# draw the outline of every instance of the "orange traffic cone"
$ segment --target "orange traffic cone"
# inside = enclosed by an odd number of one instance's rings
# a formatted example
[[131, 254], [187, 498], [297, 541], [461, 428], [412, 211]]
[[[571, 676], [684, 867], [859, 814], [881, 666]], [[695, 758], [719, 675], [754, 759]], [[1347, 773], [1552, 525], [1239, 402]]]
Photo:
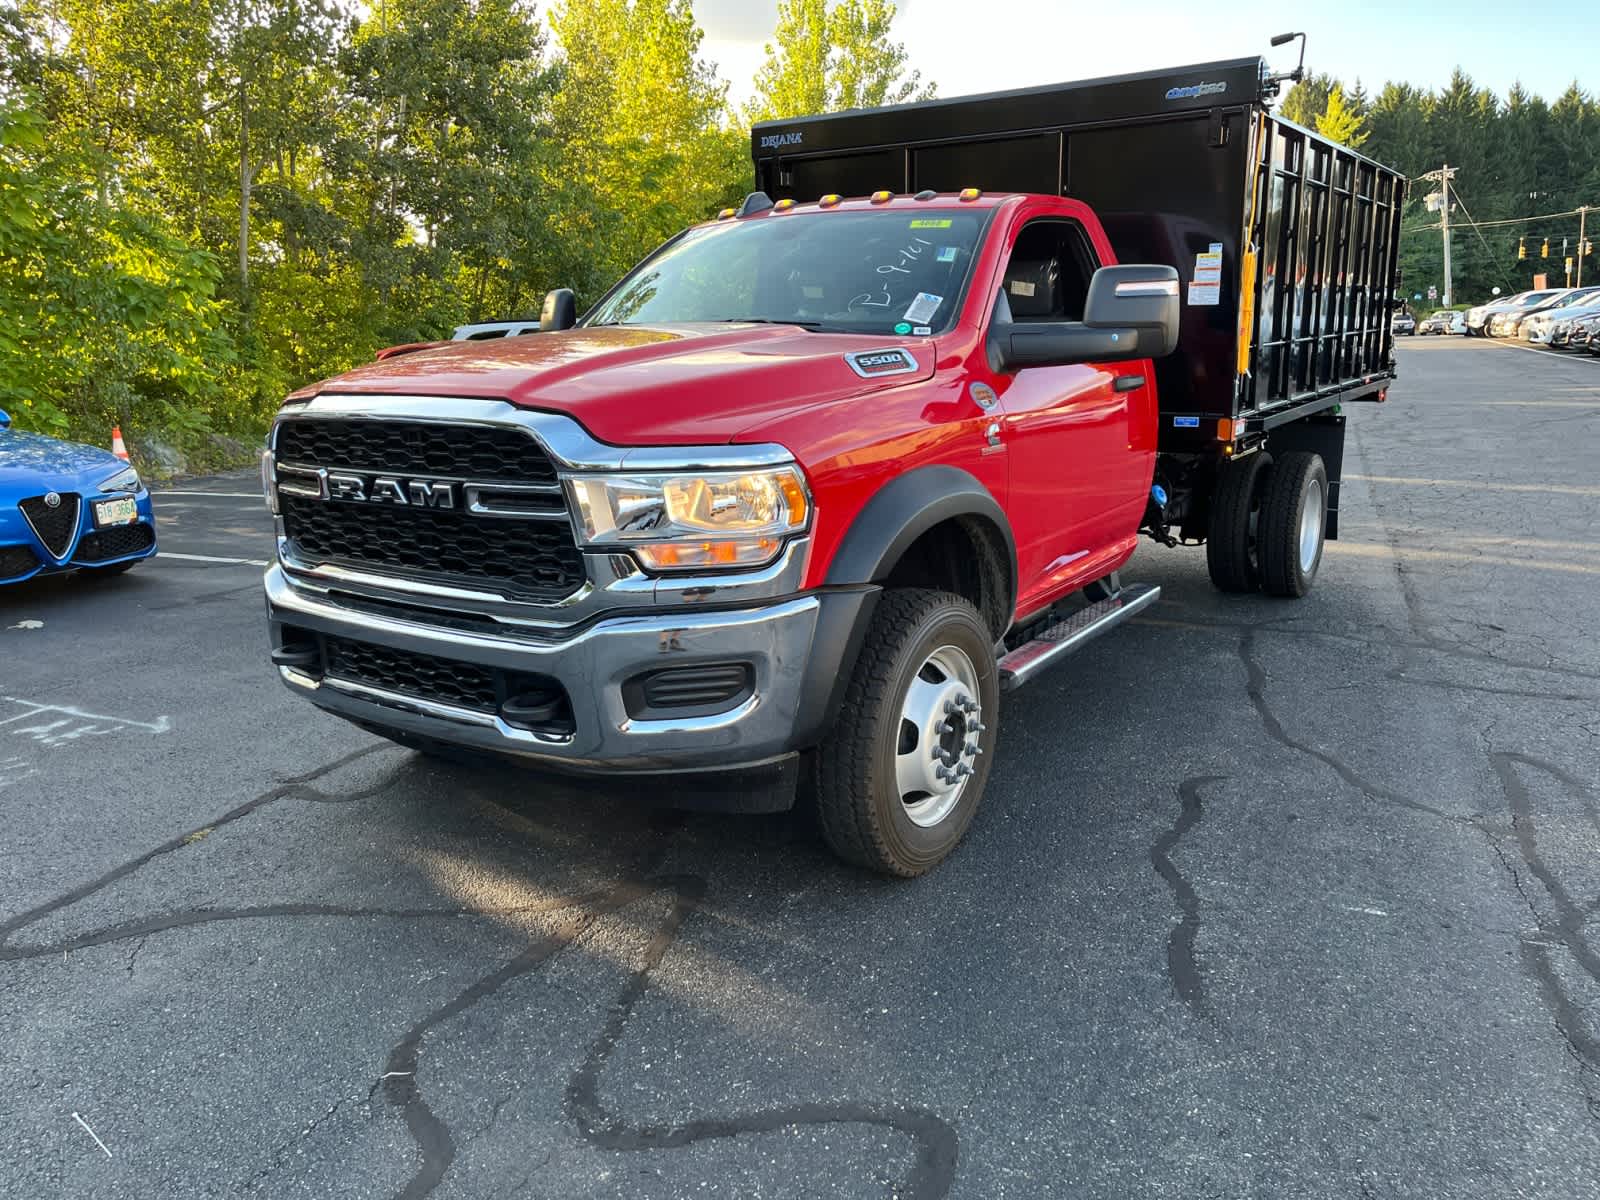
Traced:
[[124, 461], [129, 461], [129, 455], [119, 426], [113, 426], [111, 452], [118, 458]]

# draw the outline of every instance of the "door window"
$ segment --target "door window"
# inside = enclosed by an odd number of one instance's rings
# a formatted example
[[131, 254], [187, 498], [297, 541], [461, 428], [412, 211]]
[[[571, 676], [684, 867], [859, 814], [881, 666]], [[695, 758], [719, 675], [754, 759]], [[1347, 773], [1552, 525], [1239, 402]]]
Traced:
[[1031, 222], [1019, 233], [1002, 279], [995, 320], [1005, 323], [1082, 320], [1095, 260], [1084, 232], [1076, 222], [1054, 219]]

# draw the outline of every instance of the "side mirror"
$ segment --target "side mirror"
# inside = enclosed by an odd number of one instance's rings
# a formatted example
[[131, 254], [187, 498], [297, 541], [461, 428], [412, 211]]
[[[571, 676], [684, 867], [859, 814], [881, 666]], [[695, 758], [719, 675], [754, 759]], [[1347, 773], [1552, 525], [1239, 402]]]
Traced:
[[997, 324], [991, 330], [990, 345], [1002, 371], [1023, 367], [1164, 357], [1176, 349], [1180, 317], [1178, 273], [1174, 268], [1162, 265], [1100, 267], [1091, 279], [1082, 322], [1037, 322]]
[[0, 429], [4, 429], [9, 427], [11, 423], [11, 419], [8, 413], [4, 410], [0, 408]]
[[540, 320], [540, 332], [549, 332], [570, 329], [576, 324], [576, 304], [574, 292], [570, 289], [562, 288], [549, 291], [544, 299]]

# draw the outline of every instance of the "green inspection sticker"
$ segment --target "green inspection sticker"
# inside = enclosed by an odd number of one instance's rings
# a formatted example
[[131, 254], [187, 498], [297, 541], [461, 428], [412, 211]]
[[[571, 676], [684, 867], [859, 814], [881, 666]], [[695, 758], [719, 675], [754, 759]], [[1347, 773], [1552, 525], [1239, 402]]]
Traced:
[[893, 332], [899, 335], [910, 334], [912, 327], [909, 322], [902, 321], [896, 324], [893, 329]]
[[947, 229], [952, 227], [954, 221], [949, 218], [937, 219], [936, 218], [912, 219], [909, 227], [913, 229]]

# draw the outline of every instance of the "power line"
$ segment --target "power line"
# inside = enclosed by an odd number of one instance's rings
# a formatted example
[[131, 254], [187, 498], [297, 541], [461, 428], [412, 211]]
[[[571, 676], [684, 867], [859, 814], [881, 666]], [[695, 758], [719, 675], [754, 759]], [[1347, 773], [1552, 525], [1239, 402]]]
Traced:
[[1510, 277], [1499, 264], [1499, 260], [1493, 253], [1482, 233], [1479, 223], [1474, 220], [1461, 197], [1458, 189], [1456, 193], [1456, 199], [1460, 203], [1469, 225], [1486, 251], [1501, 273], [1503, 282], [1509, 287], [1513, 286]]

